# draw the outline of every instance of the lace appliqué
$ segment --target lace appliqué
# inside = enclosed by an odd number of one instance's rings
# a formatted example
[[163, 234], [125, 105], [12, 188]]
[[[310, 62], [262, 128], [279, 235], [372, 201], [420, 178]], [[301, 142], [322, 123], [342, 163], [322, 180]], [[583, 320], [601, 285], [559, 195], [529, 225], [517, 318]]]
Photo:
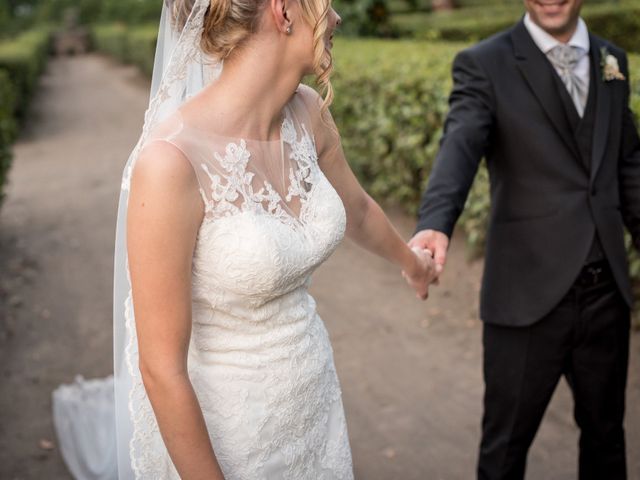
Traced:
[[[319, 178], [318, 159], [314, 142], [304, 124], [300, 124], [301, 132], [300, 139], [293, 123], [288, 117], [284, 119], [281, 130], [281, 140], [291, 148], [290, 157], [297, 168], [291, 167], [288, 174], [289, 184], [285, 198], [280, 195], [266, 179], [257, 191], [253, 185], [255, 173], [246, 170], [251, 157], [245, 139], [235, 143], [227, 143], [224, 155], [214, 154], [215, 159], [226, 174], [222, 175], [211, 171], [206, 162], [200, 165], [210, 181], [210, 196], [200, 187], [200, 193], [205, 206], [205, 219], [210, 220], [249, 211], [268, 214], [294, 229], [300, 229], [305, 219], [305, 204]], [[285, 202], [290, 202], [296, 196], [300, 198], [301, 204], [300, 218], [298, 218], [287, 211], [283, 206]]]
[[168, 453], [162, 440], [154, 413], [143, 384], [141, 374], [137, 364], [138, 354], [138, 347], [133, 308], [132, 294], [130, 290], [125, 305], [125, 316], [126, 326], [129, 336], [129, 341], [126, 347], [126, 365], [132, 380], [132, 384], [129, 394], [128, 408], [133, 427], [132, 435], [129, 445], [130, 462], [136, 480], [145, 479], [162, 479], [167, 470], [172, 471], [176, 470], [168, 459]]

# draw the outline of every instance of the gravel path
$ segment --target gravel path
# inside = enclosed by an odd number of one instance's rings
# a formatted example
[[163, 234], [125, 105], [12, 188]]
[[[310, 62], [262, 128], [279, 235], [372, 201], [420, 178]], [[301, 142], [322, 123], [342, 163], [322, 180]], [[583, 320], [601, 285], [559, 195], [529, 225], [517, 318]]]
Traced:
[[[109, 374], [111, 367], [111, 315], [112, 255], [117, 194], [122, 166], [137, 137], [147, 101], [148, 84], [132, 67], [123, 67], [101, 57], [95, 55], [52, 60], [35, 102], [29, 124], [16, 148], [8, 197], [0, 216], [0, 479], [70, 479], [56, 449], [50, 414], [50, 391], [79, 373], [88, 378]], [[467, 263], [462, 239], [455, 237], [446, 274], [428, 302], [420, 304], [406, 288], [394, 267], [346, 242], [315, 275], [312, 290], [333, 340], [338, 372], [342, 382], [357, 480], [463, 480], [473, 478], [479, 432], [482, 393], [480, 323], [477, 319], [477, 300], [482, 263]], [[562, 381], [530, 454], [528, 479], [576, 479], [577, 432], [572, 418], [570, 392]], [[626, 423], [631, 480], [640, 480], [640, 335], [633, 336]], [[389, 209], [393, 221], [407, 238], [413, 229], [413, 219]]]

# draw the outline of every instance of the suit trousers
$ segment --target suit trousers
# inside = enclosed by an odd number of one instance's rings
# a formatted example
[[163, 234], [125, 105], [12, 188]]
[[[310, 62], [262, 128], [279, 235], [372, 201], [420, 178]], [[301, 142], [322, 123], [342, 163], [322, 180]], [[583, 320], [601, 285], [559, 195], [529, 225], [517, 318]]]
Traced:
[[507, 327], [485, 323], [483, 333], [485, 390], [482, 435], [477, 473], [479, 480], [512, 480], [524, 478], [527, 454], [554, 391], [561, 377], [565, 377], [573, 393], [575, 420], [580, 429], [579, 452], [579, 480], [617, 480], [626, 478], [625, 444], [623, 423], [629, 348], [630, 312], [604, 262], [605, 274], [590, 282], [583, 272], [567, 294], [552, 311], [539, 321], [527, 327]]

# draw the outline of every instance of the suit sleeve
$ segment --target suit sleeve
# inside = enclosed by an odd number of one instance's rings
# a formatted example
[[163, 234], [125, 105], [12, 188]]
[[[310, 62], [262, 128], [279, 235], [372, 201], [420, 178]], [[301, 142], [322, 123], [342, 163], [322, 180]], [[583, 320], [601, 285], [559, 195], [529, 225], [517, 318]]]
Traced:
[[492, 85], [489, 79], [473, 57], [469, 50], [458, 53], [453, 63], [452, 73], [454, 85], [449, 98], [450, 109], [445, 122], [444, 132], [427, 188], [422, 197], [417, 227], [416, 231], [431, 229], [442, 232], [450, 237], [464, 206], [480, 162], [487, 148], [495, 111], [495, 99]]
[[620, 151], [620, 162], [619, 175], [621, 202], [621, 208], [625, 224], [631, 235], [636, 249], [640, 250], [640, 140], [632, 112], [629, 106], [630, 93], [627, 56], [623, 54], [622, 63], [622, 70], [626, 77], [625, 86], [624, 109], [622, 125], [622, 143]]

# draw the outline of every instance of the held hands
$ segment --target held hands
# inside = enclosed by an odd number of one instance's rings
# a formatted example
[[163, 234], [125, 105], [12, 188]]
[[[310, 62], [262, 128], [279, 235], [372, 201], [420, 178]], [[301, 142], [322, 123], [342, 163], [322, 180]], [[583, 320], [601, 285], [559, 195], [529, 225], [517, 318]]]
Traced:
[[425, 300], [428, 298], [428, 291], [430, 284], [434, 282], [437, 278], [436, 265], [431, 252], [427, 249], [422, 249], [418, 247], [412, 247], [411, 249], [414, 255], [414, 259], [412, 268], [407, 270], [403, 270], [402, 274], [407, 282], [416, 292], [417, 299]]
[[428, 291], [429, 287], [432, 283], [437, 285], [440, 274], [443, 272], [446, 261], [447, 251], [449, 244], [449, 238], [444, 233], [433, 230], [424, 230], [417, 233], [408, 243], [409, 246], [417, 257], [416, 262], [417, 268], [414, 268], [413, 272], [403, 271], [403, 276], [410, 286], [416, 290], [417, 297], [424, 300], [428, 297]]

